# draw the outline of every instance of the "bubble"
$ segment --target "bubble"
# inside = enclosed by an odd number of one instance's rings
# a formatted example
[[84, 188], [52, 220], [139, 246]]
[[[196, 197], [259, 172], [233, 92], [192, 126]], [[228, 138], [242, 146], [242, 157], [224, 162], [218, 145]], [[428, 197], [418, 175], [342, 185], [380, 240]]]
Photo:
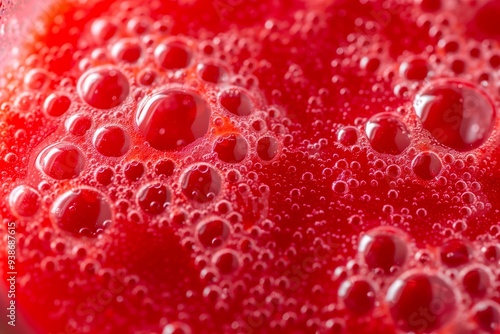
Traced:
[[175, 150], [185, 146], [204, 136], [207, 132], [209, 127], [210, 113], [210, 108], [206, 101], [199, 95], [192, 92], [176, 89], [168, 89], [156, 93], [144, 99], [140, 104], [137, 110], [135, 120], [137, 125], [148, 143], [154, 148], [162, 151]]
[[60, 142], [49, 146], [42, 151], [38, 156], [36, 162], [37, 168], [45, 174], [57, 180], [70, 179], [77, 177], [83, 171], [85, 164], [85, 158], [82, 152], [77, 147], [72, 144], [64, 142]]
[[452, 319], [456, 311], [456, 298], [452, 288], [446, 281], [439, 276], [416, 272], [411, 272], [402, 276], [392, 283], [389, 288], [386, 295], [386, 301], [389, 307], [391, 315], [396, 325], [403, 331], [417, 333], [427, 333], [432, 332], [440, 328]]
[[214, 83], [218, 83], [224, 81], [227, 76], [227, 70], [221, 66], [214, 63], [202, 63], [197, 66], [198, 75], [201, 79], [207, 82]]
[[31, 187], [24, 185], [20, 185], [15, 188], [10, 192], [8, 200], [9, 206], [13, 214], [18, 217], [32, 217], [37, 213], [40, 208], [41, 203], [41, 199], [39, 194], [36, 190]]
[[179, 321], [176, 321], [166, 325], [163, 329], [162, 334], [192, 334], [192, 332], [191, 327], [184, 323]]
[[33, 94], [28, 92], [24, 92], [17, 95], [14, 102], [14, 106], [16, 106], [19, 110], [26, 111], [30, 110], [31, 107], [34, 99]]
[[377, 152], [386, 154], [397, 155], [401, 153], [409, 146], [411, 141], [409, 133], [405, 125], [394, 115], [387, 113], [382, 113], [374, 116], [366, 123], [365, 132], [372, 148]]
[[192, 54], [187, 45], [180, 41], [172, 40], [174, 41], [167, 41], [160, 44], [156, 47], [154, 53], [157, 63], [162, 67], [168, 70], [175, 70], [184, 68], [189, 66], [191, 62], [192, 58]]
[[489, 98], [472, 84], [455, 80], [440, 80], [425, 88], [417, 95], [414, 101], [414, 109], [424, 128], [439, 142], [444, 145], [461, 152], [468, 151], [477, 148], [487, 140], [493, 129], [496, 111], [493, 104]]
[[462, 220], [458, 220], [452, 224], [454, 225], [452, 226], [454, 231], [459, 233], [464, 231], [466, 230], [468, 226], [466, 222]]
[[372, 73], [376, 72], [379, 68], [381, 64], [381, 60], [375, 57], [363, 57], [360, 62], [360, 68], [368, 72]]
[[420, 178], [424, 180], [431, 180], [437, 177], [441, 171], [442, 165], [440, 158], [436, 154], [432, 152], [424, 152], [417, 155], [412, 162], [412, 168], [414, 173]]
[[130, 146], [130, 139], [128, 135], [121, 127], [113, 125], [108, 125], [97, 129], [93, 137], [93, 144], [99, 153], [105, 156], [110, 157], [118, 157], [122, 156], [129, 150]]
[[205, 203], [211, 201], [221, 192], [222, 182], [220, 174], [213, 168], [206, 164], [200, 164], [191, 167], [185, 172], [181, 178], [181, 185], [182, 191], [187, 198], [201, 203]]
[[102, 166], [95, 170], [95, 178], [97, 182], [105, 186], [106, 186], [112, 183], [114, 178], [114, 173], [112, 169], [108, 167]]
[[354, 127], [348, 126], [339, 130], [337, 134], [337, 140], [344, 146], [351, 146], [357, 143], [358, 139], [358, 130]]
[[489, 63], [491, 67], [495, 69], [499, 67], [500, 67], [500, 55], [498, 54], [494, 54], [496, 55], [492, 55], [489, 59]]
[[45, 100], [43, 106], [43, 110], [46, 115], [54, 117], [58, 117], [63, 115], [69, 108], [71, 104], [71, 100], [66, 95], [62, 95], [57, 93], [51, 93]]
[[50, 210], [51, 217], [56, 226], [67, 232], [79, 237], [83, 236], [94, 237], [104, 231], [110, 223], [112, 218], [111, 208], [107, 200], [102, 193], [92, 188], [80, 188], [70, 190], [58, 197], [54, 202]]
[[116, 34], [117, 30], [117, 26], [107, 18], [100, 18], [93, 21], [91, 25], [90, 31], [95, 41], [99, 44], [101, 44], [106, 41], [110, 39]]
[[220, 251], [214, 255], [213, 263], [218, 270], [222, 274], [230, 274], [234, 272], [239, 269], [240, 265], [238, 256], [235, 251], [226, 249]]
[[156, 215], [162, 213], [165, 209], [167, 203], [170, 203], [171, 197], [171, 193], [169, 189], [164, 185], [157, 183], [155, 184], [151, 184], [144, 187], [139, 191], [137, 199], [139, 205], [143, 211], [149, 214]]
[[441, 48], [447, 53], [457, 53], [460, 49], [460, 45], [456, 40], [449, 38], [443, 38], [439, 40], [438, 45]]
[[454, 59], [456, 60], [453, 60], [450, 67], [455, 74], [460, 74], [464, 73], [466, 64], [465, 63], [463, 60], [459, 59]]
[[230, 232], [230, 227], [229, 223], [225, 220], [221, 218], [216, 217], [212, 217], [203, 221], [198, 225], [196, 233], [199, 240], [204, 247], [209, 248], [215, 248], [220, 246], [226, 241], [229, 236]]
[[77, 90], [79, 95], [86, 103], [95, 108], [100, 109], [111, 109], [123, 103], [129, 94], [129, 82], [126, 76], [120, 71], [116, 69], [107, 67], [101, 67], [88, 70], [78, 79]]
[[488, 272], [484, 268], [480, 266], [464, 269], [461, 275], [461, 281], [465, 291], [471, 296], [476, 297], [482, 297], [486, 295], [488, 291], [490, 284], [490, 276]]
[[482, 248], [482, 251], [486, 260], [492, 262], [498, 262], [500, 259], [500, 247], [496, 245], [490, 245]]
[[348, 184], [344, 181], [339, 180], [341, 181], [336, 181], [332, 183], [332, 189], [335, 193], [340, 194], [346, 194], [349, 190]]
[[11, 164], [13, 164], [17, 162], [18, 160], [18, 156], [14, 153], [10, 152], [6, 154], [5, 155], [3, 160], [8, 163]]
[[171, 160], [161, 160], [155, 164], [155, 173], [158, 175], [170, 176], [173, 174], [175, 166], [174, 162]]
[[24, 83], [27, 88], [34, 90], [43, 90], [48, 87], [50, 83], [50, 79], [49, 72], [43, 69], [33, 69], [29, 71], [28, 72], [24, 78]]
[[244, 137], [240, 135], [236, 134], [230, 134], [219, 137], [216, 142], [215, 141], [214, 150], [217, 154], [218, 158], [223, 161], [229, 163], [237, 163], [243, 161], [247, 155], [248, 151], [248, 145]]
[[449, 267], [457, 267], [468, 263], [472, 254], [472, 249], [466, 243], [461, 240], [457, 239], [453, 239], [446, 242], [441, 246], [440, 251], [440, 256], [441, 262], [445, 265]]
[[124, 170], [124, 174], [127, 179], [132, 182], [138, 181], [143, 175], [145, 171], [145, 166], [141, 163], [136, 161], [132, 161], [125, 166]]
[[358, 250], [367, 266], [371, 269], [382, 269], [385, 274], [390, 274], [393, 267], [402, 267], [405, 263], [408, 257], [408, 243], [404, 234], [400, 231], [398, 229], [386, 227], [380, 227], [368, 231], [361, 239], [358, 246]]
[[79, 114], [75, 114], [77, 115], [73, 115], [66, 120], [65, 125], [66, 128], [69, 133], [75, 136], [83, 136], [90, 128], [92, 124], [92, 120], [87, 116]]
[[328, 333], [335, 334], [340, 334], [344, 333], [346, 325], [344, 320], [340, 318], [332, 318], [334, 319], [330, 319], [325, 322], [325, 328], [330, 331], [328, 331]]
[[251, 114], [254, 109], [254, 105], [251, 97], [246, 92], [239, 88], [229, 88], [224, 91], [220, 94], [219, 99], [222, 107], [229, 112], [235, 115], [240, 116], [247, 116]]
[[469, 192], [464, 192], [461, 197], [462, 201], [466, 204], [474, 204], [476, 201], [476, 197], [473, 193]]
[[138, 61], [141, 56], [142, 49], [138, 42], [134, 40], [130, 39], [125, 39], [119, 41], [112, 46], [111, 52], [112, 56], [119, 61], [123, 61], [129, 63], [134, 63]]
[[258, 140], [257, 144], [257, 148], [256, 148], [258, 156], [263, 160], [265, 161], [269, 161], [271, 160], [277, 155], [279, 147], [278, 141], [273, 137], [263, 137]]
[[138, 80], [140, 84], [145, 86], [149, 86], [153, 84], [157, 76], [157, 74], [154, 70], [147, 68], [138, 73]]
[[341, 283], [338, 292], [338, 296], [348, 310], [354, 314], [361, 315], [368, 313], [375, 307], [376, 295], [373, 285], [368, 281], [364, 279], [349, 279]]
[[475, 322], [480, 329], [489, 333], [496, 333], [500, 326], [500, 306], [498, 303], [491, 300], [486, 300], [478, 303], [473, 307], [472, 312], [472, 317]]
[[428, 77], [429, 70], [429, 66], [427, 60], [420, 58], [416, 58], [402, 63], [399, 70], [401, 76], [409, 80], [421, 81]]
[[149, 31], [151, 27], [151, 20], [145, 17], [134, 17], [127, 22], [127, 30], [134, 34], [139, 35], [141, 35]]

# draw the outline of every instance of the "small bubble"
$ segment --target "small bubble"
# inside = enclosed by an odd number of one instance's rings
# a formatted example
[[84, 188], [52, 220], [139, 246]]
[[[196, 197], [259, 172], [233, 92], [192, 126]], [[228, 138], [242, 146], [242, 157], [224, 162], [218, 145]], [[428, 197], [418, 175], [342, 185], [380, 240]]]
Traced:
[[47, 71], [43, 69], [32, 69], [25, 75], [24, 79], [24, 83], [27, 88], [34, 90], [43, 90], [49, 86], [50, 82], [50, 77], [48, 71]]
[[141, 56], [142, 52], [142, 48], [136, 40], [130, 39], [123, 39], [114, 44], [111, 50], [111, 54], [116, 60], [125, 62], [130, 63], [134, 63], [138, 61]]
[[190, 326], [185, 323], [179, 321], [175, 321], [175, 322], [170, 323], [165, 326], [162, 331], [162, 334], [192, 334], [192, 330], [191, 330]]
[[100, 109], [110, 109], [119, 105], [125, 101], [129, 93], [129, 82], [126, 76], [120, 71], [116, 69], [107, 67], [101, 67], [88, 70], [79, 78], [77, 88], [78, 94], [86, 103], [95, 108]]
[[429, 66], [427, 60], [420, 58], [416, 58], [402, 63], [399, 70], [401, 76], [409, 80], [421, 81], [428, 77], [429, 70]]
[[171, 160], [161, 160], [156, 163], [154, 171], [155, 170], [156, 175], [162, 175], [167, 177], [172, 175], [174, 171], [175, 165], [175, 163]]
[[211, 201], [220, 193], [222, 186], [222, 180], [220, 174], [212, 167], [206, 164], [200, 164], [191, 167], [181, 176], [181, 187], [182, 191], [187, 198], [200, 203], [205, 203]]
[[220, 246], [226, 241], [229, 236], [230, 232], [230, 227], [229, 223], [225, 220], [220, 218], [209, 218], [200, 223], [197, 228], [197, 237], [204, 247], [209, 248], [215, 248]]
[[43, 110], [46, 115], [54, 117], [58, 117], [63, 115], [69, 108], [71, 104], [71, 100], [65, 95], [61, 95], [57, 93], [51, 93], [45, 100], [43, 106]]
[[335, 193], [340, 194], [346, 194], [349, 190], [349, 188], [346, 182], [344, 181], [334, 181], [332, 185], [332, 189]]
[[486, 260], [492, 262], [496, 263], [497, 262], [500, 260], [500, 247], [496, 245], [489, 245], [482, 248], [482, 251]]
[[198, 74], [202, 80], [212, 83], [219, 83], [225, 80], [227, 76], [227, 70], [223, 67], [214, 63], [200, 63], [197, 67]]
[[18, 108], [19, 110], [24, 111], [28, 111], [32, 106], [33, 101], [33, 97], [32, 93], [25, 92], [17, 95], [14, 102], [14, 106]]
[[273, 137], [263, 137], [258, 140], [257, 145], [257, 153], [260, 158], [265, 161], [269, 161], [273, 159], [277, 155], [279, 147], [278, 141]]
[[130, 146], [130, 139], [128, 135], [121, 127], [113, 125], [108, 125], [97, 129], [93, 137], [93, 143], [98, 152], [105, 156], [110, 157], [118, 157], [122, 156], [129, 150]]
[[8, 200], [10, 209], [15, 216], [20, 217], [31, 217], [35, 215], [38, 211], [40, 207], [41, 203], [41, 199], [40, 195], [37, 190], [25, 185], [20, 185], [13, 189], [10, 194]]
[[230, 274], [234, 272], [239, 269], [240, 265], [239, 257], [235, 251], [229, 250], [222, 250], [215, 254], [213, 261], [215, 266], [221, 274]]
[[204, 136], [208, 131], [211, 111], [208, 103], [199, 95], [192, 92], [179, 89], [169, 89], [157, 92], [143, 100], [140, 104], [136, 112], [135, 120], [137, 125], [147, 141], [153, 148], [163, 151], [175, 150], [185, 146]]
[[364, 70], [368, 72], [372, 73], [376, 72], [379, 68], [381, 64], [381, 60], [375, 57], [363, 57], [360, 62], [360, 67]]
[[138, 35], [142, 35], [149, 31], [151, 27], [151, 20], [145, 17], [135, 17], [130, 19], [127, 23], [127, 30], [132, 33]]
[[220, 102], [223, 108], [232, 114], [239, 116], [247, 116], [251, 114], [254, 109], [254, 105], [251, 97], [246, 92], [239, 88], [229, 88], [222, 92], [219, 97]]
[[112, 169], [108, 167], [102, 166], [96, 169], [94, 174], [97, 182], [105, 186], [106, 186], [112, 183], [114, 178], [114, 173]]
[[159, 65], [165, 69], [170, 70], [175, 70], [185, 68], [189, 66], [191, 62], [193, 56], [187, 45], [184, 42], [175, 40], [161, 42], [155, 49], [154, 53], [156, 60]]
[[347, 309], [351, 312], [358, 315], [365, 314], [371, 311], [375, 306], [376, 295], [374, 287], [370, 282], [364, 279], [352, 279], [352, 278], [343, 282], [340, 286], [338, 292], [339, 297], [342, 301]]
[[347, 147], [347, 146], [351, 146], [357, 143], [358, 139], [358, 131], [356, 128], [348, 126], [343, 128], [338, 131], [337, 136], [337, 140], [343, 145]]
[[488, 272], [486, 267], [479, 266], [475, 266], [470, 268], [464, 269], [461, 275], [461, 281], [465, 291], [471, 296], [476, 297], [482, 297], [486, 295], [490, 286], [490, 276]]
[[472, 310], [472, 317], [475, 322], [480, 329], [489, 333], [495, 333], [500, 327], [500, 306], [497, 302], [490, 300], [481, 301], [474, 306]]
[[460, 74], [464, 73], [466, 67], [466, 63], [462, 60], [460, 59], [456, 59], [452, 61], [451, 66], [452, 71], [456, 74]]
[[407, 260], [409, 251], [407, 246], [408, 242], [404, 234], [399, 230], [395, 228], [384, 227], [380, 227], [369, 231], [362, 237], [359, 243], [358, 251], [362, 256], [367, 266], [371, 269], [381, 269], [386, 274], [391, 274], [394, 267], [402, 267]]
[[106, 227], [108, 222], [112, 220], [112, 211], [107, 199], [97, 190], [90, 188], [78, 188], [66, 192], [58, 197], [54, 202], [51, 208], [51, 217], [56, 226], [67, 232], [79, 237], [85, 236], [90, 237], [94, 237], [103, 232]]
[[18, 161], [18, 157], [15, 153], [9, 152], [4, 157], [4, 161], [10, 164], [13, 164], [17, 162]]
[[92, 35], [97, 43], [100, 44], [107, 41], [113, 37], [116, 33], [118, 29], [116, 25], [110, 19], [106, 18], [99, 18], [92, 22], [90, 30]]
[[124, 170], [124, 174], [127, 179], [132, 182], [138, 181], [143, 175], [145, 171], [145, 166], [141, 163], [136, 161], [132, 161], [125, 166]]
[[79, 114], [75, 114], [77, 115], [73, 115], [66, 120], [65, 125], [67, 131], [73, 135], [79, 137], [84, 135], [90, 128], [92, 124], [92, 120], [87, 116]]
[[468, 263], [472, 255], [472, 250], [470, 246], [463, 241], [458, 239], [453, 239], [446, 242], [441, 246], [440, 253], [441, 262], [445, 265], [449, 267], [457, 267]]
[[138, 76], [138, 80], [141, 85], [145, 86], [149, 86], [153, 84], [157, 77], [157, 73], [153, 69], [147, 68], [139, 72]]
[[214, 150], [217, 154], [218, 158], [223, 161], [229, 163], [236, 163], [240, 162], [244, 160], [248, 153], [248, 146], [247, 142], [243, 136], [236, 134], [230, 134], [219, 137], [216, 142], [215, 141]]
[[36, 162], [37, 168], [45, 174], [57, 180], [70, 179], [78, 177], [85, 167], [85, 158], [82, 152], [77, 147], [72, 144], [64, 142], [60, 142], [49, 146], [42, 151], [38, 156]]
[[145, 212], [149, 214], [156, 215], [161, 213], [166, 209], [166, 204], [170, 202], [171, 198], [171, 193], [169, 189], [164, 185], [160, 184], [152, 184], [144, 187], [139, 191], [137, 198], [138, 203], [141, 208]]
[[386, 113], [382, 113], [374, 116], [366, 123], [365, 132], [372, 148], [376, 151], [380, 153], [395, 155], [401, 154], [411, 143], [410, 135], [405, 125], [394, 115]]
[[442, 165], [440, 158], [436, 154], [432, 152], [423, 152], [416, 156], [412, 162], [412, 168], [414, 173], [420, 178], [424, 180], [431, 180], [437, 177], [441, 171]]

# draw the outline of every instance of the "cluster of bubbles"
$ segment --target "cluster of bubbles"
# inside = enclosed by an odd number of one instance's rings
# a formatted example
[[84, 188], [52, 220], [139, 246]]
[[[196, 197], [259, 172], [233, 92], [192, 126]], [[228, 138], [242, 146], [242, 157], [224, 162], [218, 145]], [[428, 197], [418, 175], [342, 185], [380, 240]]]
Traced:
[[[362, 235], [358, 243], [357, 256], [345, 267], [337, 267], [333, 279], [341, 281], [338, 291], [338, 297], [343, 308], [352, 315], [361, 316], [376, 313], [376, 309], [387, 307], [392, 318], [399, 329], [405, 332], [426, 333], [438, 330], [453, 322], [455, 330], [466, 329], [472, 332], [477, 331], [494, 332], [500, 324], [500, 305], [491, 298], [496, 288], [497, 265], [500, 258], [500, 249], [496, 243], [478, 245], [457, 237], [448, 239], [440, 246], [432, 249], [418, 248], [408, 235], [398, 228], [383, 226], [368, 231]], [[460, 221], [462, 228], [466, 228], [466, 222]], [[458, 319], [468, 310], [466, 317]]]
[[[112, 223], [114, 207], [108, 195], [115, 179], [122, 173], [127, 182], [141, 182], [135, 201], [146, 217], [158, 215], [175, 202], [174, 197], [181, 197], [194, 205], [214, 202], [223, 191], [226, 183], [224, 172], [247, 164], [252, 155], [264, 163], [272, 161], [280, 150], [278, 134], [269, 131], [265, 117], [269, 112], [277, 115], [278, 111], [265, 106], [255, 88], [246, 88], [235, 82], [227, 66], [221, 60], [200, 53], [195, 47], [199, 42], [162, 33], [165, 26], [157, 27], [160, 35], [147, 35], [148, 45], [136, 35], [144, 35], [150, 28], [147, 21], [130, 20], [126, 25], [130, 32], [124, 36], [118, 36], [117, 27], [110, 18], [99, 18], [90, 25], [90, 33], [95, 43], [110, 42], [110, 49], [94, 51], [91, 57], [80, 59], [81, 74], [75, 91], [52, 92], [44, 99], [42, 110], [47, 118], [63, 122], [64, 128], [49, 138], [51, 144], [38, 149], [33, 160], [41, 183], [50, 183], [56, 190], [59, 183], [70, 181], [71, 185], [96, 183], [96, 187], [74, 187], [57, 196], [51, 205], [52, 219], [57, 227], [76, 236], [96, 236]], [[20, 218], [33, 217], [47, 200], [41, 201], [40, 186], [23, 184], [11, 191], [9, 202], [13, 213]], [[26, 110], [30, 108], [32, 90], [45, 90], [50, 83], [50, 75], [45, 69], [32, 69], [25, 77], [26, 92], [19, 93], [15, 104], [17, 108]], [[140, 146], [147, 149], [141, 162], [134, 160]]]
[[[285, 223], [268, 219], [270, 187], [258, 178], [260, 169], [280, 166], [275, 163], [284, 155], [284, 143], [290, 122], [278, 108], [266, 104], [255, 77], [234, 72], [228, 59], [241, 45], [222, 46], [219, 39], [205, 40], [170, 34], [170, 19], [154, 21], [135, 15], [121, 21], [108, 16], [94, 20], [84, 33], [88, 46], [100, 46], [87, 53], [75, 54], [76, 67], [75, 82], [61, 81], [59, 90], [45, 94], [55, 84], [52, 73], [42, 67], [31, 69], [24, 77], [22, 90], [7, 109], [27, 115], [38, 106], [46, 121], [62, 125], [26, 157], [33, 167], [28, 178], [9, 189], [8, 205], [13, 215], [24, 221], [43, 221], [43, 212], [48, 212], [57, 237], [70, 236], [75, 243], [98, 241], [119, 234], [122, 227], [132, 223], [139, 227], [170, 225], [191, 255], [204, 285], [202, 296], [220, 312], [229, 312], [231, 300], [242, 299], [245, 319], [235, 319], [232, 330], [255, 324], [247, 319], [272, 319], [275, 305], [284, 305], [312, 321], [319, 311], [316, 305], [298, 305], [298, 299], [289, 298], [280, 291], [297, 291], [288, 275], [234, 278], [244, 266], [255, 272], [264, 272], [271, 267], [285, 270], [301, 253], [304, 238], [311, 238], [316, 246], [321, 243], [323, 221], [313, 221], [316, 228], [297, 228], [290, 246], [280, 254], [270, 233], [283, 232]], [[494, 243], [470, 242], [460, 234], [467, 229], [466, 221], [455, 221], [443, 244], [425, 249], [402, 230], [409, 230], [389, 203], [398, 203], [407, 185], [424, 187], [426, 196], [439, 204], [450, 202], [465, 216], [492, 206], [481, 197], [481, 185], [474, 179], [474, 167], [497, 137], [495, 130], [497, 106], [494, 100], [493, 77], [464, 69], [486, 61], [492, 69], [500, 68], [500, 57], [486, 44], [476, 43], [464, 51], [458, 39], [450, 38], [453, 25], [448, 21], [433, 27], [424, 14], [417, 22], [440, 40], [429, 57], [401, 55], [396, 69], [387, 54], [359, 56], [359, 70], [376, 78], [391, 77], [395, 96], [403, 100], [401, 109], [377, 111], [350, 124], [321, 122], [334, 129], [334, 144], [321, 139], [316, 146], [353, 153], [328, 157], [324, 166], [311, 157], [311, 167], [300, 178], [304, 185], [327, 179], [329, 191], [316, 204], [320, 213], [328, 199], [346, 211], [353, 210], [341, 200], [370, 201], [369, 195], [358, 196], [357, 190], [388, 184], [386, 198], [371, 197], [372, 202], [380, 202], [396, 227], [380, 226], [350, 237], [344, 252], [356, 254], [346, 265], [335, 267], [331, 279], [336, 288], [336, 304], [323, 312], [360, 319], [386, 312], [401, 331], [421, 333], [438, 330], [452, 324], [493, 333], [500, 325], [500, 305], [492, 297], [496, 289], [500, 248]], [[284, 217], [300, 210], [300, 199], [317, 190], [297, 187], [288, 192], [286, 203], [294, 203]], [[299, 33], [307, 36], [324, 22], [316, 16], [296, 17]], [[162, 333], [191, 333], [187, 320], [166, 323]], [[299, 315], [291, 311], [272, 323], [277, 328], [293, 325]], [[334, 332], [343, 332], [345, 319], [331, 318], [323, 327]], [[441, 0], [418, 0], [421, 11], [432, 12], [441, 6]], [[363, 172], [361, 163], [356, 160], [364, 151], [370, 167], [368, 180], [352, 174]], [[413, 204], [416, 217], [427, 217], [431, 208]], [[349, 226], [363, 225], [363, 211], [350, 217]], [[300, 70], [291, 68], [284, 78], [293, 81], [300, 77]], [[318, 284], [311, 288], [313, 296], [319, 296], [326, 285]], [[3, 159], [14, 164], [23, 157], [12, 154]], [[269, 22], [269, 35], [278, 28]], [[90, 270], [87, 262], [82, 262], [82, 271]], [[311, 270], [322, 268], [318, 260]], [[296, 165], [285, 172], [296, 173]], [[410, 215], [410, 209], [402, 209], [402, 214]], [[258, 298], [267, 302], [260, 308]], [[16, 135], [25, 136], [21, 128]], [[468, 310], [466, 318], [459, 315]]]
[[[87, 55], [75, 55], [73, 60], [77, 63], [76, 84], [64, 80], [54, 92], [55, 76], [44, 68], [34, 68], [25, 75], [23, 90], [18, 93], [10, 110], [25, 114], [40, 112], [45, 122], [61, 125], [39, 145], [28, 158], [30, 165], [28, 178], [13, 187], [7, 197], [10, 212], [20, 220], [44, 225], [47, 211], [54, 230], [54, 238], [72, 238], [71, 244], [90, 244], [119, 235], [125, 224], [137, 224], [137, 229], [168, 223], [174, 227], [186, 248], [191, 248], [202, 279], [212, 283], [204, 291], [207, 299], [214, 299], [220, 289], [219, 284], [227, 284], [231, 275], [250, 260], [240, 254], [251, 242], [239, 240], [250, 234], [243, 226], [243, 209], [229, 203], [226, 198], [243, 198], [252, 207], [249, 211], [265, 216], [269, 188], [255, 177], [249, 185], [242, 179], [254, 164], [260, 164], [261, 168], [274, 162], [280, 154], [282, 138], [286, 132], [280, 110], [265, 104], [255, 82], [232, 72], [229, 65], [218, 57], [218, 45], [212, 41], [201, 41], [169, 34], [168, 22], [153, 22], [143, 17], [135, 17], [120, 25], [110, 16], [93, 21], [84, 33], [89, 44], [110, 45], [106, 48], [98, 48]], [[165, 333], [189, 332], [189, 325], [170, 323], [164, 329]], [[78, 259], [95, 256], [87, 253]], [[82, 261], [82, 271], [89, 270]], [[18, 155], [10, 160], [17, 161]]]
[[[490, 41], [470, 41], [466, 47], [463, 38], [454, 33], [456, 17], [449, 17], [442, 13], [441, 22], [430, 21], [428, 14], [415, 20], [438, 38], [437, 51], [429, 47], [429, 57], [400, 55], [399, 68], [394, 69], [394, 61], [385, 55], [361, 57], [359, 68], [380, 78], [389, 74], [395, 95], [405, 103], [405, 108], [377, 113], [355, 125], [341, 125], [336, 134], [337, 144], [353, 152], [367, 148], [375, 167], [378, 163], [381, 176], [373, 179], [378, 180], [385, 179], [389, 185], [388, 199], [397, 200], [397, 190], [405, 182], [397, 182], [408, 175], [414, 184], [423, 184], [427, 187], [453, 185], [443, 191], [451, 195], [444, 202], [465, 204], [459, 211], [466, 217], [471, 216], [471, 207], [481, 210], [492, 205], [480, 201], [481, 187], [478, 182], [473, 182], [470, 171], [478, 171], [464, 167], [476, 165], [479, 159], [487, 159], [499, 136], [496, 130], [498, 103], [494, 97], [499, 93], [494, 74], [481, 72], [487, 67], [493, 72], [499, 65], [496, 44]], [[454, 331], [494, 333], [500, 328], [500, 305], [497, 301], [499, 248], [496, 241], [496, 227], [473, 243], [461, 234], [468, 227], [465, 220], [453, 223], [453, 229], [438, 228], [446, 237], [443, 243], [435, 247], [418, 247], [402, 229], [384, 226], [361, 233], [357, 247], [357, 255], [344, 267], [338, 267], [333, 279], [339, 281], [338, 296], [342, 308], [355, 317], [379, 314], [379, 309], [388, 310], [395, 325], [403, 332], [424, 333], [447, 329]], [[332, 183], [332, 192], [348, 197], [350, 188], [347, 182], [340, 179]], [[440, 1], [416, 1], [427, 12], [433, 12], [448, 3]], [[427, 213], [425, 205], [416, 210], [416, 216], [425, 217]], [[431, 194], [432, 202], [444, 194]], [[346, 162], [344, 168], [352, 170]]]

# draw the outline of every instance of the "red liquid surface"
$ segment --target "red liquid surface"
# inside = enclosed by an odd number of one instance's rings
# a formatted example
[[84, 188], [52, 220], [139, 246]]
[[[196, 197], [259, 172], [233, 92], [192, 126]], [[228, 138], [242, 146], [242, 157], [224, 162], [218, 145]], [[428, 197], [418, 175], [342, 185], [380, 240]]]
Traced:
[[[38, 18], [43, 29], [32, 30], [0, 81], [1, 248], [7, 249], [8, 222], [16, 222], [17, 253], [16, 304], [36, 333], [481, 333], [500, 333], [500, 245], [499, 101], [500, 31], [497, 24], [500, 1], [469, 1], [458, 4], [453, 0], [363, 1], [359, 0], [303, 1], [118, 1], [106, 0], [81, 3], [58, 0]], [[4, 283], [9, 271], [6, 252], [1, 252], [0, 265]]]

